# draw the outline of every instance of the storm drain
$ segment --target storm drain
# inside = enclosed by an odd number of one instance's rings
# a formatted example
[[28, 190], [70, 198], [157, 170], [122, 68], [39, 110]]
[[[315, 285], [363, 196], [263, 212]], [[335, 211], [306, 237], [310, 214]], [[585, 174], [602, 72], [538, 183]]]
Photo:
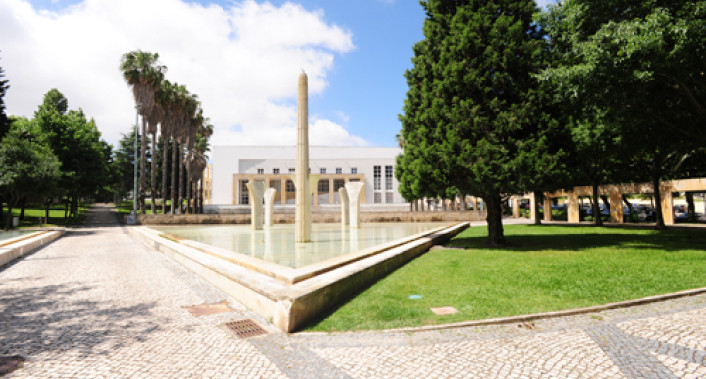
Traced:
[[267, 334], [268, 332], [251, 319], [244, 319], [231, 322], [224, 324], [230, 330], [240, 339], [245, 339], [261, 335]]

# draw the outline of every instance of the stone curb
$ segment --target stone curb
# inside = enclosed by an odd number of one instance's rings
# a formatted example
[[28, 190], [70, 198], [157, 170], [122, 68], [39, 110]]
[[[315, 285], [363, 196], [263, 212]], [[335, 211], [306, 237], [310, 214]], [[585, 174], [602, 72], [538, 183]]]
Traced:
[[593, 313], [612, 309], [625, 308], [668, 300], [673, 299], [706, 293], [706, 287], [693, 289], [671, 293], [646, 297], [638, 299], [629, 300], [582, 308], [514, 316], [461, 322], [417, 327], [376, 330], [377, 332], [388, 333], [410, 333], [478, 326], [497, 325], [527, 322], [542, 319], [546, 319]]
[[16, 239], [18, 241], [11, 241], [0, 247], [0, 267], [1, 267], [30, 252], [51, 242], [60, 237], [64, 234], [65, 230], [46, 230], [33, 233], [28, 236], [22, 236]]

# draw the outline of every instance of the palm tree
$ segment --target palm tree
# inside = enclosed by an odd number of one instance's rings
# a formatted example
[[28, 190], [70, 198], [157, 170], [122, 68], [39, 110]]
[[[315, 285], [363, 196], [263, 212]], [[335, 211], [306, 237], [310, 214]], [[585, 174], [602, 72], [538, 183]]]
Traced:
[[[198, 107], [199, 103], [196, 96], [189, 93], [184, 86], [175, 86], [175, 91], [174, 123], [171, 125], [173, 138], [172, 142], [173, 146], [173, 159], [172, 166], [173, 170], [172, 183], [172, 213], [175, 213], [176, 209], [181, 210], [181, 205], [183, 202], [183, 185], [181, 184], [184, 180], [184, 161], [183, 163], [184, 155], [183, 150], [189, 134], [189, 129], [191, 126], [191, 122]], [[178, 181], [177, 185], [177, 164], [179, 166]], [[176, 192], [178, 189], [178, 199]]]
[[[156, 102], [161, 109], [162, 115], [160, 125], [163, 146], [162, 177], [162, 213], [167, 214], [168, 184], [168, 163], [169, 141], [173, 136], [173, 131], [175, 122], [177, 101], [176, 97], [178, 84], [172, 84], [169, 80], [164, 80], [157, 93]], [[172, 187], [175, 185], [172, 182]]]
[[151, 114], [154, 106], [154, 99], [156, 90], [163, 79], [167, 67], [157, 64], [159, 56], [157, 53], [144, 52], [140, 50], [136, 50], [125, 54], [122, 56], [120, 68], [126, 81], [132, 88], [138, 111], [143, 120], [142, 127], [140, 174], [140, 184], [139, 195], [140, 209], [143, 214], [145, 213], [144, 200], [146, 183], [145, 185], [146, 135], [146, 126], [147, 122], [146, 117]]
[[195, 143], [192, 151], [193, 151], [190, 167], [191, 174], [190, 178], [196, 187], [196, 191], [194, 205], [194, 213], [203, 213], [203, 174], [207, 164], [207, 157], [206, 153], [210, 151], [209, 140], [213, 132], [213, 125], [209, 123], [209, 118], [205, 118], [198, 131], [195, 137]]
[[[151, 162], [150, 183], [151, 205], [151, 211], [154, 215], [156, 204], [156, 192], [155, 188], [156, 184], [156, 154], [157, 128], [157, 124], [163, 124], [162, 120], [164, 117], [164, 111], [160, 103], [157, 99], [160, 96], [156, 94], [154, 105], [151, 112], [145, 117], [147, 121], [147, 130], [151, 135], [151, 155], [152, 153]], [[158, 88], [157, 93], [160, 92]]]
[[185, 158], [186, 176], [186, 185], [187, 213], [191, 213], [192, 206], [192, 177], [191, 164], [193, 157], [193, 151], [197, 134], [204, 123], [205, 119], [203, 115], [203, 110], [199, 107], [195, 114], [192, 118], [187, 130], [186, 141], [187, 153]]

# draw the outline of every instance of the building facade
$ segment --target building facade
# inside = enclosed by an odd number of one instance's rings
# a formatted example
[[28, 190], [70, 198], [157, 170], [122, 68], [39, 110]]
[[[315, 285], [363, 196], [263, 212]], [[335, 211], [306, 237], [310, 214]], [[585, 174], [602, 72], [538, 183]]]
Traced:
[[[207, 203], [215, 205], [249, 205], [249, 196], [245, 185], [249, 180], [262, 181], [267, 187], [276, 189], [275, 204], [295, 204], [295, 190], [293, 182], [296, 165], [296, 146], [214, 146], [211, 162], [212, 167], [210, 192], [212, 196]], [[340, 204], [338, 189], [344, 186], [346, 182], [360, 181], [365, 183], [365, 194], [364, 203], [377, 204], [404, 204], [405, 201], [398, 192], [398, 183], [394, 175], [394, 167], [396, 156], [402, 152], [399, 148], [369, 147], [336, 147], [312, 146], [309, 153], [310, 161], [310, 174], [320, 176], [313, 200], [315, 205], [332, 204]]]

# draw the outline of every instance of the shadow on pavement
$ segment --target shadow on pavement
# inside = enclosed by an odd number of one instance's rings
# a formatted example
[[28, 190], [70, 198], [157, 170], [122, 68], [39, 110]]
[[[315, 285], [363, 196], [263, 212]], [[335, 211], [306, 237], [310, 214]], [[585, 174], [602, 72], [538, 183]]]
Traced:
[[128, 345], [144, 341], [149, 334], [160, 330], [160, 325], [168, 320], [156, 321], [153, 313], [154, 303], [145, 303], [133, 306], [119, 306], [109, 301], [96, 301], [69, 299], [90, 291], [92, 287], [75, 283], [63, 285], [53, 285], [20, 289], [0, 288], [0, 355], [18, 354], [28, 356], [52, 351], [77, 352], [79, 356], [86, 356], [90, 354], [107, 354]]

